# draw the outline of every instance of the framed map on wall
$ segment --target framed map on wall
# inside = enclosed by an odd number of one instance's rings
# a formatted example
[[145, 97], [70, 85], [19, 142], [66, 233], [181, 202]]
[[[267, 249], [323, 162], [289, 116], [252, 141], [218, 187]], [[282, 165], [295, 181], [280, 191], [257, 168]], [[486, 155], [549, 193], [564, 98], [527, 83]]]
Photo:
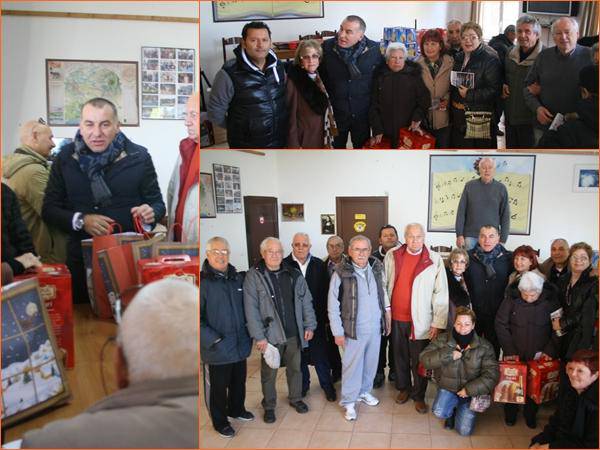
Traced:
[[106, 61], [84, 60], [46, 59], [47, 118], [49, 126], [79, 126], [81, 106], [87, 101], [96, 97], [104, 97], [116, 105], [121, 126], [139, 126], [139, 111], [138, 96], [139, 92], [138, 75], [138, 63], [134, 61]]
[[[478, 173], [475, 168], [481, 158], [489, 155], [430, 155], [428, 227], [428, 231], [443, 232], [455, 232], [456, 213], [465, 183], [479, 177]], [[535, 156], [524, 155], [512, 156], [498, 155], [492, 156], [496, 163], [496, 173], [494, 179], [504, 184], [508, 190], [511, 220], [510, 227], [510, 234], [523, 235], [530, 235], [535, 163]]]
[[286, 19], [313, 18], [319, 18], [324, 17], [323, 1], [217, 1], [213, 1], [213, 16], [214, 22], [238, 21], [261, 20]]

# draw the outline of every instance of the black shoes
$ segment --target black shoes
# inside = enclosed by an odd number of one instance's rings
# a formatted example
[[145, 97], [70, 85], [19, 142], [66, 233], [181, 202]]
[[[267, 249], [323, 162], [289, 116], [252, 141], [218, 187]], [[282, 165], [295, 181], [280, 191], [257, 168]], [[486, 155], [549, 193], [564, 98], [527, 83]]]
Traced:
[[274, 410], [265, 410], [264, 415], [264, 422], [267, 423], [274, 423], [276, 420], [276, 418]]
[[227, 425], [223, 427], [217, 430], [216, 430], [221, 436], [225, 437], [230, 438], [234, 437], [235, 433], [235, 430], [229, 425]]
[[535, 429], [537, 425], [536, 417], [529, 417], [525, 416], [525, 420], [527, 427], [532, 428], [530, 429]]
[[383, 385], [385, 379], [385, 375], [382, 373], [377, 373], [374, 379], [373, 386], [373, 388], [381, 388]]
[[254, 420], [255, 417], [254, 414], [249, 411], [243, 411], [239, 416], [235, 417], [232, 418], [243, 421], [250, 421]]
[[453, 413], [453, 415], [445, 420], [444, 424], [444, 428], [449, 430], [454, 429], [455, 423], [455, 416]]
[[332, 402], [336, 401], [337, 397], [335, 389], [333, 389], [329, 391], [325, 391], [325, 393], [327, 401]]
[[294, 408], [295, 408], [296, 412], [301, 414], [306, 413], [307, 413], [309, 409], [307, 405], [302, 401], [298, 401], [294, 403], [292, 402], [288, 403]]

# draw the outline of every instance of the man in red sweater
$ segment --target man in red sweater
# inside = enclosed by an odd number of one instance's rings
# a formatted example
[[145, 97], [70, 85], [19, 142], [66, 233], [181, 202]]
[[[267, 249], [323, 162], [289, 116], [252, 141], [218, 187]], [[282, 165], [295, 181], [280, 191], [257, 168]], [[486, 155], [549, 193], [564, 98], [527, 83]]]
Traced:
[[396, 376], [396, 387], [399, 391], [396, 401], [401, 404], [412, 398], [418, 413], [425, 414], [428, 410], [424, 400], [428, 379], [419, 375], [417, 370], [419, 354], [438, 333], [446, 328], [448, 309], [448, 291], [446, 274], [443, 261], [439, 254], [428, 249], [424, 244], [425, 233], [423, 227], [417, 223], [412, 223], [406, 226], [404, 236], [406, 244], [387, 252], [384, 261], [388, 294], [390, 298], [392, 313], [392, 345]]

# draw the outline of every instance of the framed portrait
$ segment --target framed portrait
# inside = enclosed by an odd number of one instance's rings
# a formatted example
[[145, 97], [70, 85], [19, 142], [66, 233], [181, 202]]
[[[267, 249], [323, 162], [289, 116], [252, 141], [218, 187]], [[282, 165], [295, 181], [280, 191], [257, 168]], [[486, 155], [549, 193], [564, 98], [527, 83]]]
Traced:
[[2, 287], [2, 372], [2, 426], [10, 426], [66, 400], [70, 395], [66, 374], [61, 360], [62, 355], [58, 348], [50, 319], [42, 297], [37, 277], [15, 282]]
[[216, 213], [242, 213], [241, 178], [239, 167], [217, 164], [213, 164], [213, 171], [216, 200]]
[[110, 61], [88, 60], [46, 59], [47, 118], [49, 126], [78, 126], [80, 121], [80, 111], [83, 104], [90, 99], [96, 97], [104, 97], [116, 105], [121, 126], [139, 126], [138, 81], [138, 61]]
[[323, 1], [230, 1], [212, 1], [214, 22], [262, 20], [292, 19], [311, 18], [320, 18], [324, 17], [324, 10]]
[[163, 120], [179, 120], [184, 119], [186, 103], [194, 90], [195, 78], [195, 49], [167, 47], [142, 47], [141, 59], [142, 63], [141, 71], [142, 75], [142, 119]]
[[335, 235], [335, 218], [336, 220], [335, 214], [321, 214], [321, 235]]
[[588, 193], [598, 193], [599, 177], [598, 165], [589, 164], [587, 165], [575, 165], [574, 169], [573, 184], [573, 192]]
[[304, 221], [304, 204], [292, 203], [281, 203], [282, 213], [282, 221], [295, 222]]
[[[430, 155], [430, 162], [428, 208], [428, 231], [447, 232], [455, 232], [455, 224], [458, 205], [465, 185], [468, 181], [479, 178], [478, 167], [479, 161], [484, 157], [489, 157], [489, 155]], [[535, 168], [535, 156], [527, 155], [519, 155], [505, 156], [501, 154], [492, 156], [496, 163], [496, 173], [494, 179], [504, 184], [508, 192], [511, 219], [510, 226], [510, 234], [517, 235], [529, 235], [531, 226], [531, 212], [533, 200], [533, 192]]]
[[213, 175], [209, 173], [204, 173], [200, 172], [200, 218], [216, 218], [216, 207], [214, 191], [213, 180]]

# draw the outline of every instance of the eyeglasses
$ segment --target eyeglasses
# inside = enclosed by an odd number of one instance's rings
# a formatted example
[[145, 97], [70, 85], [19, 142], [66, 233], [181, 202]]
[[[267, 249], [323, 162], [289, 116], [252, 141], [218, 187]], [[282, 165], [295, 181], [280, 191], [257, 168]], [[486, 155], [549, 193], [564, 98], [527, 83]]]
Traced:
[[320, 56], [317, 54], [312, 54], [310, 55], [304, 55], [300, 57], [302, 60], [306, 61], [310, 61], [311, 59], [316, 60], [320, 59]]
[[454, 260], [453, 259], [452, 264], [466, 264], [466, 260]]
[[351, 250], [360, 254], [361, 253], [369, 253], [370, 251], [370, 249], [368, 248], [351, 248]]
[[294, 242], [293, 247], [298, 248], [308, 248], [309, 246], [308, 244], [302, 243], [295, 243]]
[[479, 36], [475, 34], [471, 35], [464, 35], [460, 38], [463, 40], [466, 40], [471, 41], [478, 40], [479, 38]]
[[210, 253], [214, 255], [217, 255], [226, 256], [230, 254], [230, 251], [226, 249], [222, 250], [218, 249], [212, 249], [214, 250], [209, 250], [208, 253]]
[[184, 119], [194, 120], [198, 119], [199, 115], [199, 113], [195, 111], [192, 111], [188, 113], [186, 111], [183, 115]]
[[572, 256], [571, 259], [576, 262], [584, 262], [589, 261], [589, 258], [586, 256]]

